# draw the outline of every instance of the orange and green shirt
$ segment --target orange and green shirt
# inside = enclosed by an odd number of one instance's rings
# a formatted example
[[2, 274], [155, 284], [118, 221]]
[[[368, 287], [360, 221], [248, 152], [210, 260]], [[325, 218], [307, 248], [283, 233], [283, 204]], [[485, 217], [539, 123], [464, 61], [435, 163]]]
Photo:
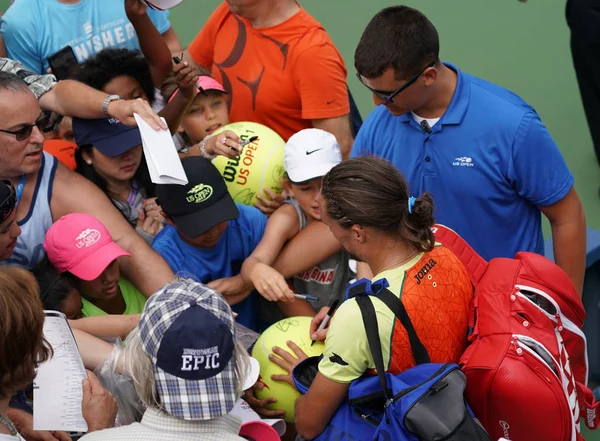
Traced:
[[[431, 252], [420, 254], [404, 265], [378, 274], [373, 280], [387, 279], [390, 291], [401, 298], [410, 317], [418, 336], [427, 349], [433, 363], [457, 362], [466, 348], [469, 307], [473, 296], [473, 288], [465, 269], [457, 257], [441, 245], [437, 244]], [[375, 367], [367, 339], [360, 310], [356, 301], [353, 297], [342, 304], [332, 318], [325, 342], [324, 356], [319, 365], [319, 371], [328, 378], [339, 383], [349, 383]], [[392, 311], [376, 297], [371, 297], [376, 311], [384, 363], [390, 373], [396, 374], [415, 366], [407, 334], [404, 328], [396, 319]]]

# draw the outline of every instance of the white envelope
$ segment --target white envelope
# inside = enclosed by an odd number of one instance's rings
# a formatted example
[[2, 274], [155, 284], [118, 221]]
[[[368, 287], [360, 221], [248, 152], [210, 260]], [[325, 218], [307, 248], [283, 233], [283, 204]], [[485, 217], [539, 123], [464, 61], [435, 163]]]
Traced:
[[134, 116], [139, 128], [142, 140], [144, 153], [152, 182], [156, 184], [173, 184], [186, 185], [188, 181], [169, 130], [156, 130], [144, 121], [138, 114], [134, 114]]

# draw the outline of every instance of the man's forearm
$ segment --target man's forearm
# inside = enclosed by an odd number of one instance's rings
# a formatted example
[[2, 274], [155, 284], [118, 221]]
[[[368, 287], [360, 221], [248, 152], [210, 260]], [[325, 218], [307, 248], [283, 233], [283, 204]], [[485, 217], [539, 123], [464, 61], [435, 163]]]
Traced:
[[125, 246], [117, 241], [117, 243], [130, 253], [132, 257], [122, 259], [119, 263], [126, 278], [130, 281], [141, 291], [144, 296], [148, 298], [165, 285], [171, 282], [174, 278], [173, 272], [163, 258], [146, 244], [146, 242], [140, 237], [134, 237], [135, 243], [130, 246]]
[[567, 223], [555, 224], [551, 223], [552, 231], [554, 255], [556, 264], [567, 274], [575, 286], [581, 297], [583, 289], [583, 283], [586, 265], [586, 241], [585, 218], [582, 210], [577, 219]]
[[40, 105], [43, 109], [53, 111], [62, 115], [74, 116], [81, 118], [93, 119], [106, 117], [102, 110], [102, 105], [108, 94], [92, 88], [82, 83], [72, 80], [64, 80], [58, 82], [53, 89], [41, 96], [39, 100]]

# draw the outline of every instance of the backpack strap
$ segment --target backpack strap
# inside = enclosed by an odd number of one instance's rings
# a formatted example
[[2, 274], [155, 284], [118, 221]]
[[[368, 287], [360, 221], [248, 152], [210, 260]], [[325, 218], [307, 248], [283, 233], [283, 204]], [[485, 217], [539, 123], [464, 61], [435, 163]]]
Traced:
[[432, 229], [436, 240], [453, 253], [463, 264], [474, 286], [477, 286], [488, 266], [488, 262], [484, 259], [457, 233], [449, 228], [436, 223]]
[[401, 299], [392, 293], [391, 291], [384, 287], [378, 292], [378, 297], [395, 315], [406, 330], [410, 344], [413, 356], [417, 365], [431, 362], [430, 357], [427, 350], [419, 338], [409, 316]]
[[366, 333], [369, 346], [375, 365], [380, 384], [386, 400], [390, 398], [389, 395], [385, 378], [385, 372], [382, 349], [378, 329], [378, 324], [376, 312], [371, 299], [368, 295], [357, 295], [355, 298], [360, 309]]
[[[375, 295], [391, 310], [403, 326], [407, 332], [413, 356], [417, 365], [421, 364], [430, 363], [430, 358], [427, 350], [419, 338], [401, 299], [396, 296], [387, 289], [387, 279], [373, 284], [363, 279], [353, 285], [352, 295], [355, 299], [360, 309], [370, 350], [372, 355], [379, 380], [386, 399], [389, 399], [385, 377], [385, 371], [382, 348], [378, 328], [378, 324], [376, 312], [370, 296]], [[372, 287], [379, 288], [377, 293], [372, 291]], [[361, 289], [361, 293], [357, 292]]]

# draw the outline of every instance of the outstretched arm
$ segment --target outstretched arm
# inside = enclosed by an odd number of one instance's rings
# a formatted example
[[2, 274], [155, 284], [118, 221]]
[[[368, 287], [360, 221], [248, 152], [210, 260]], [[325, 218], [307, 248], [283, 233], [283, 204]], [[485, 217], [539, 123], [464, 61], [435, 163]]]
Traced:
[[51, 202], [51, 210], [54, 221], [67, 214], [77, 212], [84, 213], [94, 216], [103, 223], [111, 234], [114, 241], [131, 254], [130, 258], [119, 258], [120, 267], [125, 277], [130, 280], [147, 298], [173, 279], [173, 273], [167, 264], [126, 221], [101, 190], [92, 183], [76, 173], [69, 170], [63, 165], [59, 163], [56, 171]]

